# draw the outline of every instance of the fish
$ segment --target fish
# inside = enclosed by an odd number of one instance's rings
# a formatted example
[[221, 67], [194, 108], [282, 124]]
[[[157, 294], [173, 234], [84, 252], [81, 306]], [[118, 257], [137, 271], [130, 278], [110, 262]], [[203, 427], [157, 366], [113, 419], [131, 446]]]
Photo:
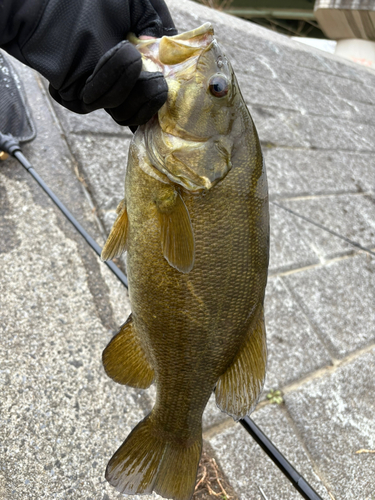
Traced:
[[214, 390], [218, 408], [237, 420], [251, 413], [258, 400], [264, 383], [267, 353], [263, 308], [269, 256], [269, 220], [267, 179], [259, 138], [230, 63], [215, 37], [212, 25], [208, 22], [199, 28], [170, 37], [148, 40], [132, 39], [142, 56], [144, 71], [162, 71], [168, 85], [167, 101], [152, 119], [138, 128], [131, 142], [125, 179], [125, 195], [117, 209], [117, 217], [102, 252], [102, 260], [111, 259], [127, 251], [126, 261], [132, 314], [103, 351], [103, 365], [108, 376], [118, 383], [144, 389], [154, 382], [156, 386], [156, 400], [153, 409], [132, 431], [110, 460], [106, 470], [106, 480], [120, 492], [127, 494], [148, 494], [154, 491], [163, 497], [178, 500], [189, 500], [193, 495], [202, 448], [202, 414]]

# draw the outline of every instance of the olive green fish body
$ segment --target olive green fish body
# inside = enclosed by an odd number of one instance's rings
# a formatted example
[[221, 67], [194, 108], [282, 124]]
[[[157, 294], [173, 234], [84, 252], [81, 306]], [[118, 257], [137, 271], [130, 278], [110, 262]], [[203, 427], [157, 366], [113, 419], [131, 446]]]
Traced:
[[[211, 119], [196, 127], [190, 123], [200, 119], [196, 110], [186, 121], [173, 118], [173, 107], [178, 100], [168, 79], [172, 96], [158, 118], [139, 128], [131, 145], [125, 183], [125, 199], [119, 210], [119, 216], [105, 248], [105, 256], [109, 255], [117, 237], [116, 250], [127, 248], [127, 266], [132, 317], [104, 351], [103, 360], [107, 372], [115, 381], [145, 388], [154, 378], [157, 390], [156, 403], [150, 415], [137, 426], [108, 464], [107, 479], [120, 491], [127, 493], [147, 493], [153, 490], [168, 498], [187, 500], [192, 496], [201, 449], [202, 413], [215, 386], [217, 403], [225, 411], [237, 419], [249, 413], [257, 401], [263, 383], [266, 357], [263, 304], [268, 262], [268, 201], [266, 177], [262, 155], [256, 131], [228, 62], [225, 77], [231, 79], [224, 113], [219, 109], [221, 82], [214, 88], [214, 105], [210, 94], [200, 101], [201, 112], [207, 111]], [[212, 72], [212, 64], [223, 57], [220, 50], [204, 38], [204, 67]], [[196, 102], [202, 91], [203, 77], [188, 68], [200, 92], [193, 93], [192, 103]], [[179, 45], [172, 55], [167, 51], [163, 58], [185, 63], [185, 53], [181, 55]], [[182, 47], [182, 51], [196, 50], [199, 58], [203, 48], [195, 43]], [[221, 76], [219, 64], [214, 74]], [[120, 245], [119, 226], [123, 230]], [[209, 71], [206, 79], [213, 82]], [[183, 95], [184, 81], [179, 88]]]

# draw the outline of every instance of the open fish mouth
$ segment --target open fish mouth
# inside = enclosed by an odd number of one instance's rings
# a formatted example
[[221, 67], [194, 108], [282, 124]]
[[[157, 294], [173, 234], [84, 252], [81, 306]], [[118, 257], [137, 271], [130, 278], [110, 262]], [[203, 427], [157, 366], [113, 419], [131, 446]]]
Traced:
[[206, 23], [195, 29], [179, 34], [170, 37], [164, 36], [158, 39], [149, 39], [143, 40], [131, 35], [127, 38], [133, 43], [142, 55], [143, 66], [142, 70], [152, 72], [161, 72], [166, 77], [172, 77], [175, 73], [184, 69], [191, 64], [196, 65], [200, 55], [214, 42], [214, 31], [211, 23]]

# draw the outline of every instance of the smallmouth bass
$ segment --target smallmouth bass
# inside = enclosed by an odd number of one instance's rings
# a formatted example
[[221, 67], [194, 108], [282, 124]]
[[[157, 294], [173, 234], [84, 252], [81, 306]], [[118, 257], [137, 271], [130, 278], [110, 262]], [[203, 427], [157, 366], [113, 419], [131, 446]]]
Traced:
[[118, 491], [128, 494], [145, 494], [154, 491], [166, 498], [189, 500], [193, 494], [202, 445], [202, 414], [213, 390], [219, 408], [237, 420], [252, 412], [262, 390], [265, 375], [266, 347], [263, 307], [268, 265], [269, 227], [267, 180], [258, 136], [230, 64], [214, 37], [212, 26], [208, 23], [197, 29], [171, 37], [149, 40], [135, 40], [146, 71], [162, 71], [168, 84], [168, 99], [155, 117], [136, 131], [130, 147], [125, 186], [125, 197], [117, 209], [118, 215], [102, 253], [103, 260], [119, 256], [126, 248], [129, 291], [132, 314], [103, 352], [103, 363], [107, 374], [118, 383], [145, 389], [155, 380], [157, 390], [156, 403], [150, 414], [136, 426], [108, 463], [105, 477]]

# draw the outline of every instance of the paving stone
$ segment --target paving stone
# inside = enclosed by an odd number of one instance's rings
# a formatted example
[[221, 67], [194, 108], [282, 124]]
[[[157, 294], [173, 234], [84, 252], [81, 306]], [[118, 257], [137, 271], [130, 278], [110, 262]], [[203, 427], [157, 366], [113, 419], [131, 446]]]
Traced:
[[[210, 443], [220, 461], [222, 468], [241, 500], [264, 500], [259, 487], [261, 487], [268, 499], [287, 500], [300, 500], [301, 496], [252, 438], [239, 423], [235, 425], [210, 439]], [[268, 405], [252, 414], [252, 418], [298, 471], [321, 496], [323, 500], [331, 500], [326, 489], [314, 471], [314, 465], [309, 459], [302, 444], [299, 440], [283, 411], [278, 405]]]
[[[264, 73], [264, 69], [266, 65], [270, 66], [270, 62], [266, 61], [264, 65], [256, 67], [259, 77], [273, 78], [277, 78], [279, 83], [289, 89], [297, 99], [306, 89], [315, 91], [324, 94], [334, 101], [342, 102], [343, 106], [342, 116], [358, 121], [367, 120], [372, 123], [375, 122], [375, 116], [370, 112], [375, 103], [375, 95], [374, 88], [363, 84], [365, 91], [358, 94], [355, 89], [358, 85], [359, 81], [346, 78], [340, 75], [340, 71], [336, 74], [329, 74], [325, 71], [318, 70], [304, 66], [298, 66], [298, 71], [296, 71], [296, 62], [292, 59], [283, 62], [282, 66], [272, 64], [272, 72]], [[360, 113], [362, 108], [365, 113]], [[314, 101], [308, 104], [316, 104]], [[359, 101], [364, 98], [365, 102]]]
[[342, 255], [355, 252], [357, 248], [347, 242], [285, 210], [271, 202], [270, 205], [270, 257], [269, 274], [272, 275], [291, 270], [305, 267]]
[[311, 149], [322, 149], [352, 151], [367, 152], [374, 151], [375, 148], [373, 138], [375, 134], [375, 126], [371, 125], [341, 120], [327, 116], [311, 116], [294, 113], [289, 120], [288, 126], [296, 130], [300, 130], [304, 140], [308, 143]]
[[375, 450], [374, 391], [375, 348], [349, 364], [338, 368], [336, 372], [310, 382], [299, 389], [285, 396], [286, 406], [307, 448], [310, 455], [317, 465], [335, 499], [356, 500], [372, 499], [375, 491], [375, 461], [372, 453], [355, 454], [360, 450]]
[[374, 174], [375, 162], [373, 155], [369, 154], [352, 153], [340, 151], [322, 151], [303, 149], [263, 148], [267, 171], [270, 197], [288, 197], [319, 194], [328, 194], [348, 192], [359, 192], [375, 190], [375, 178]]
[[98, 211], [99, 216], [104, 223], [108, 233], [116, 216], [116, 211], [117, 206], [124, 196], [124, 187], [126, 167], [128, 159], [128, 152], [130, 141], [129, 137], [101, 137], [100, 142], [100, 154], [98, 154], [98, 138], [89, 134], [84, 136], [72, 136], [70, 139], [71, 148], [78, 162], [85, 181], [91, 194]]
[[270, 203], [270, 255], [269, 274], [274, 274], [292, 269], [304, 267], [319, 262], [319, 258], [305, 237], [301, 235], [301, 222], [295, 217], [285, 211]]
[[[85, 197], [83, 188], [76, 178], [74, 171], [74, 163], [67, 144], [61, 137], [61, 132], [46, 100], [46, 95], [41, 91], [39, 78], [36, 73], [12, 58], [12, 60], [23, 82], [33, 116], [36, 123], [37, 135], [33, 142], [22, 145], [23, 152], [36, 171], [69, 209], [79, 222], [95, 237], [99, 237], [98, 227]], [[9, 159], [1, 170], [7, 176], [20, 179], [27, 179], [31, 187], [35, 201], [45, 207], [50, 207], [51, 203], [46, 195], [18, 163]]]
[[265, 110], [257, 104], [249, 106], [249, 110], [256, 127], [262, 147], [273, 147], [304, 148], [309, 147], [309, 142], [304, 136], [303, 131], [293, 126], [294, 117], [299, 114], [298, 112], [278, 110], [273, 107]]
[[348, 195], [344, 194], [339, 196], [321, 196], [295, 200], [283, 200], [281, 204], [306, 217], [324, 226], [340, 235], [365, 247], [371, 248], [375, 247], [375, 197], [368, 195]]
[[375, 280], [375, 259], [368, 254], [361, 254], [356, 256], [334, 261], [326, 265], [291, 274], [283, 278], [316, 330], [320, 331], [320, 336], [325, 342], [334, 357], [341, 358], [359, 349], [372, 344], [375, 340], [375, 302], [374, 298]]
[[[357, 100], [350, 99], [342, 99], [353, 109], [349, 116], [344, 116], [348, 119], [359, 122], [369, 124], [375, 124], [375, 104], [370, 104], [366, 102], [361, 102]], [[373, 89], [369, 89], [369, 93], [373, 91]]]
[[[309, 188], [303, 176], [304, 169], [301, 166], [301, 161], [309, 155], [311, 151], [304, 149], [290, 149], [278, 147], [269, 147], [263, 146], [262, 150], [264, 155], [266, 167], [270, 199], [283, 196], [296, 196], [300, 194], [308, 194]], [[268, 109], [258, 109], [259, 114], [264, 113], [267, 117]], [[310, 163], [307, 159], [308, 165]]]
[[253, 76], [250, 79], [248, 75], [244, 75], [240, 72], [236, 72], [237, 79], [247, 105], [256, 106], [267, 106], [274, 107], [281, 110], [292, 110], [297, 111], [298, 109], [295, 104], [292, 97], [284, 91], [284, 88], [275, 80], [269, 80]]
[[303, 115], [314, 115], [339, 117], [341, 119], [351, 119], [354, 113], [354, 118], [358, 118], [354, 111], [353, 107], [345, 101], [336, 95], [326, 94], [319, 89], [314, 89], [307, 85], [304, 87], [298, 80], [298, 72], [295, 79], [291, 85], [282, 85], [283, 90], [293, 101], [297, 109]]
[[26, 182], [1, 177], [1, 181], [12, 204], [6, 215], [9, 225], [14, 228], [18, 245], [0, 254], [0, 266], [2, 273], [0, 284], [0, 381], [1, 387], [0, 436], [2, 463], [0, 474], [2, 487], [15, 499], [85, 498], [89, 496], [98, 500], [106, 494], [109, 499], [120, 498], [106, 483], [103, 476], [107, 461], [131, 429], [145, 414], [144, 407], [148, 407], [148, 398], [143, 392], [117, 385], [106, 376], [101, 365], [101, 351], [111, 337], [111, 333], [102, 324], [89, 287], [87, 271], [78, 252], [77, 244], [62, 231], [52, 208], [45, 209], [36, 204]]
[[331, 359], [323, 343], [319, 338], [304, 314], [280, 278], [269, 280], [266, 291], [265, 308], [268, 359], [267, 366], [267, 374], [265, 388], [266, 392], [272, 388], [280, 388], [293, 382], [324, 366], [331, 364]]
[[[74, 113], [59, 105], [51, 97], [51, 102], [55, 112], [66, 134], [74, 134], [83, 135], [87, 134], [108, 135], [115, 135], [119, 136], [130, 137], [131, 133], [128, 128], [118, 125], [103, 109], [92, 112], [88, 114], [82, 115]], [[49, 84], [44, 79], [43, 81], [47, 89]]]

